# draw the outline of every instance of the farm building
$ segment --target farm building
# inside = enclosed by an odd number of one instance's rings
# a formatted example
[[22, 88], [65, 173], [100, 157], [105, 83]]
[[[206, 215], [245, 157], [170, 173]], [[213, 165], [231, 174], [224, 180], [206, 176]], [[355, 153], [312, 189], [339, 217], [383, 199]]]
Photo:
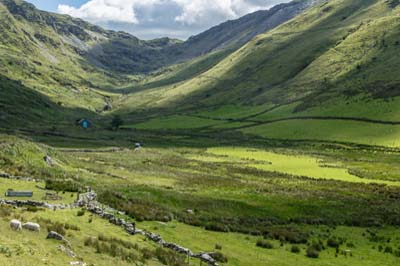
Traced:
[[33, 192], [31, 191], [20, 191], [8, 190], [5, 194], [6, 197], [31, 197], [33, 196]]

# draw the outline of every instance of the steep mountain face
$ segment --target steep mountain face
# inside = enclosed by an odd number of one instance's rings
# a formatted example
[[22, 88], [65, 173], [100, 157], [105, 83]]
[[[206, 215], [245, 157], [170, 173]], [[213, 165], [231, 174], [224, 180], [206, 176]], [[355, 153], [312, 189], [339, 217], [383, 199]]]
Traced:
[[228, 21], [212, 28], [198, 35], [192, 37], [179, 46], [184, 46], [183, 56], [187, 58], [198, 56], [209, 52], [226, 48], [232, 46], [240, 47], [252, 39], [257, 35], [268, 31], [288, 21], [313, 6], [326, 0], [299, 0], [275, 6], [269, 10], [263, 10], [252, 13], [236, 20]]
[[259, 11], [245, 16], [239, 19], [224, 23], [191, 38], [184, 42], [167, 38], [163, 38], [149, 41], [133, 40], [128, 35], [115, 37], [96, 46], [88, 52], [91, 59], [98, 60], [109, 69], [124, 73], [147, 73], [168, 65], [186, 61], [209, 53], [217, 50], [238, 48], [249, 41], [257, 35], [272, 29], [289, 20], [313, 6], [325, 0], [297, 0], [289, 3], [278, 5], [269, 10]]
[[[21, 24], [40, 25], [46, 27], [50, 36], [45, 33], [36, 32], [29, 37], [30, 41], [48, 44], [59, 49], [60, 40], [71, 48], [79, 56], [90, 62], [93, 66], [108, 71], [126, 74], [147, 73], [168, 65], [187, 60], [217, 50], [223, 49], [232, 46], [239, 47], [258, 34], [273, 28], [297, 15], [309, 7], [323, 0], [303, 0], [277, 6], [270, 10], [257, 12], [234, 21], [229, 21], [184, 42], [167, 38], [163, 38], [149, 41], [144, 41], [126, 33], [109, 31], [81, 20], [37, 10], [33, 5], [19, 0], [1, 0], [0, 2], [7, 13]], [[27, 36], [31, 34], [27, 32]]]
[[81, 20], [37, 10], [33, 5], [22, 1], [6, 0], [2, 0], [0, 3], [2, 3], [8, 14], [21, 24], [29, 24], [33, 26], [43, 26], [51, 36], [45, 33], [35, 32], [30, 38], [33, 42], [37, 41], [59, 48], [60, 40], [65, 44], [72, 48], [75, 53], [88, 60], [95, 66], [111, 71], [123, 73], [134, 73], [147, 72], [151, 70], [156, 69], [168, 63], [168, 59], [163, 50], [171, 45], [175, 45], [178, 41], [166, 38], [152, 41], [143, 41], [129, 34], [122, 32], [109, 31]]

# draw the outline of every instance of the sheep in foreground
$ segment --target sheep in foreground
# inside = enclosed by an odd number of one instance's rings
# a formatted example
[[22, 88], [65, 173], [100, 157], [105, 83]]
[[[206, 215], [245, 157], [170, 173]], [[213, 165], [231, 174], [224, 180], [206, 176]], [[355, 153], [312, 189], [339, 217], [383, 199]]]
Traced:
[[36, 223], [28, 222], [22, 225], [23, 228], [31, 231], [38, 232], [40, 231], [40, 225]]
[[11, 229], [15, 231], [21, 231], [22, 229], [22, 224], [19, 220], [13, 219], [12, 221], [11, 219], [10, 225]]

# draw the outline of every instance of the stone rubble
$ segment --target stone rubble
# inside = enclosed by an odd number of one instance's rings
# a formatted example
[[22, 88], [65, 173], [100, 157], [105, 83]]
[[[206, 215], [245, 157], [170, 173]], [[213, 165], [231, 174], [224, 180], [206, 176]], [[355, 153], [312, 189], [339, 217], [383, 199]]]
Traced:
[[36, 207], [40, 207], [49, 209], [53, 210], [62, 209], [70, 209], [75, 208], [77, 207], [73, 204], [68, 204], [70, 205], [64, 204], [50, 204], [46, 202], [37, 201], [31, 200], [14, 200], [4, 199], [0, 199], [0, 205], [10, 205], [16, 207], [22, 207], [27, 206]]
[[72, 258], [75, 258], [76, 256], [76, 255], [73, 251], [66, 247], [62, 245], [59, 245], [58, 248], [60, 251], [64, 253], [68, 256]]
[[135, 223], [130, 222], [126, 222], [124, 219], [116, 217], [113, 213], [122, 213], [117, 210], [111, 209], [113, 208], [108, 208], [111, 212], [106, 211], [99, 202], [95, 201], [97, 197], [95, 192], [91, 191], [87, 193], [79, 195], [79, 198], [77, 202], [77, 206], [84, 207], [90, 212], [102, 218], [107, 220], [111, 223], [118, 226], [122, 227], [125, 231], [131, 235], [139, 234], [143, 235], [148, 239], [156, 243], [165, 248], [171, 249], [178, 253], [187, 255], [188, 256], [199, 259], [211, 266], [217, 266], [218, 264], [211, 256], [212, 253], [200, 252], [202, 253], [195, 254], [189, 249], [174, 243], [170, 243], [163, 240], [161, 236], [150, 232], [145, 232], [142, 230], [136, 228]]

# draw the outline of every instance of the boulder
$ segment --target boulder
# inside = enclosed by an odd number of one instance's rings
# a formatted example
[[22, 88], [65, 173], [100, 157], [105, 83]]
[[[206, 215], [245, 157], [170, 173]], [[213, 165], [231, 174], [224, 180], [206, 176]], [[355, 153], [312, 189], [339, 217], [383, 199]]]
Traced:
[[61, 241], [65, 241], [65, 238], [60, 234], [54, 231], [50, 231], [47, 236], [47, 239], [53, 239]]

